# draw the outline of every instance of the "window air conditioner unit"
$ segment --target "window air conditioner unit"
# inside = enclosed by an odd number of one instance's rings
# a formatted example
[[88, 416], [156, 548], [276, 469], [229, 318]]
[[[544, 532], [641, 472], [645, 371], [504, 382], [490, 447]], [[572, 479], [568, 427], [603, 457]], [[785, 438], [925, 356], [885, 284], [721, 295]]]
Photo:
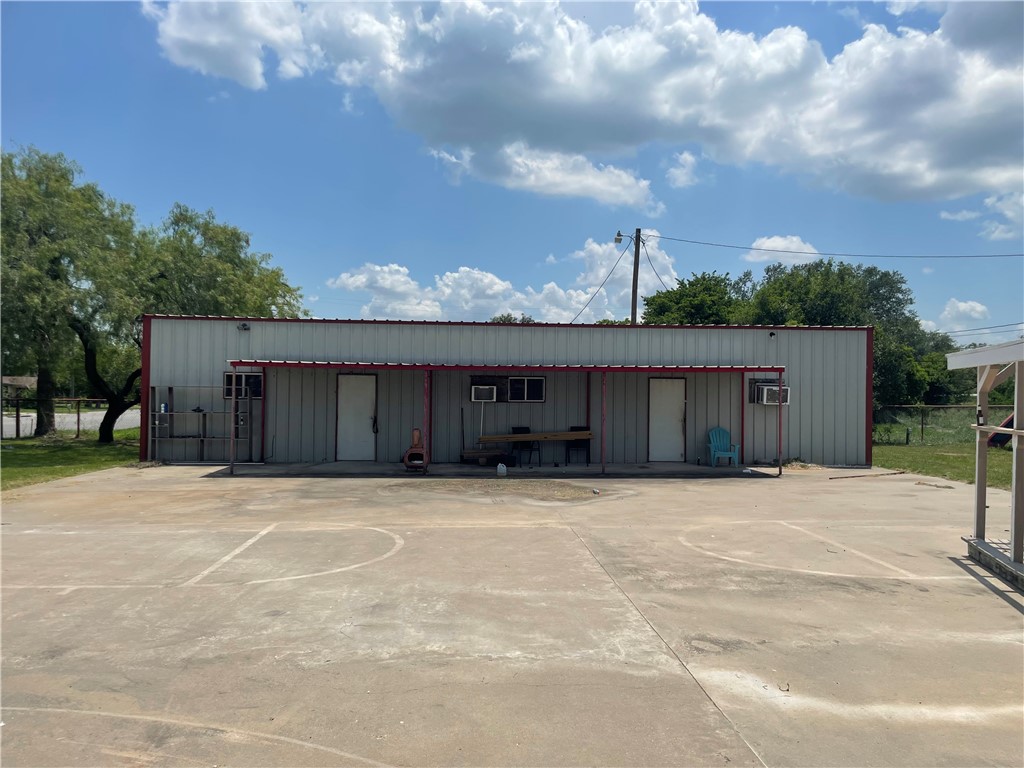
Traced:
[[[765, 405], [779, 405], [779, 387], [776, 385], [758, 385], [757, 390], [757, 403]], [[788, 406], [790, 403], [790, 387], [782, 386], [782, 405]]]
[[471, 402], [496, 402], [497, 386], [483, 386], [475, 385], [471, 387]]

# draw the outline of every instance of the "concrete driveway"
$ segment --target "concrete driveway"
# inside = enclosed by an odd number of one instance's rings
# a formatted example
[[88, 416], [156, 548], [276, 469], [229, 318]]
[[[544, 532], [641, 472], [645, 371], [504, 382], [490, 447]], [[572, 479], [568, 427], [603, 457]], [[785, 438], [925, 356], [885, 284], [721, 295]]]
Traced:
[[[199, 466], [114, 470], [6, 493], [3, 512], [3, 757], [5, 765], [521, 765], [714, 766], [1021, 765], [1024, 761], [1024, 598], [962, 558], [971, 505], [970, 487], [918, 477], [817, 470], [789, 472], [780, 479], [747, 478], [554, 481], [483, 483], [471, 479], [226, 477]], [[992, 536], [1008, 516], [1009, 494], [992, 492]]]

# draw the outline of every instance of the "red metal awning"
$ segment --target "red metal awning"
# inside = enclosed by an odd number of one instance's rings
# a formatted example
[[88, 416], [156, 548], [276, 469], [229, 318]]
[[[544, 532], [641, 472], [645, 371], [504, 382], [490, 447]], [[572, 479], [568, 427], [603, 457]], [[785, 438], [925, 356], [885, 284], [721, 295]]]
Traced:
[[573, 364], [500, 364], [487, 363], [473, 364], [408, 363], [349, 361], [283, 360], [259, 359], [238, 359], [226, 361], [232, 367], [257, 367], [349, 369], [452, 371], [518, 371], [522, 370], [541, 371], [588, 372], [661, 372], [728, 373], [751, 372], [777, 373], [786, 371], [784, 365], [703, 365], [699, 364], [685, 365], [595, 365]]

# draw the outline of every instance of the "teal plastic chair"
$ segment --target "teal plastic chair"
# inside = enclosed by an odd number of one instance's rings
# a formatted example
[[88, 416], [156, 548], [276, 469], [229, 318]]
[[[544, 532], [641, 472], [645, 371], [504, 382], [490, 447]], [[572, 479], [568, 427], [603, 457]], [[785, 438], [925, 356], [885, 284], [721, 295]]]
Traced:
[[725, 428], [717, 427], [708, 431], [708, 446], [711, 456], [711, 466], [717, 466], [720, 458], [731, 459], [732, 463], [738, 466], [739, 460], [739, 446], [730, 443], [730, 434]]

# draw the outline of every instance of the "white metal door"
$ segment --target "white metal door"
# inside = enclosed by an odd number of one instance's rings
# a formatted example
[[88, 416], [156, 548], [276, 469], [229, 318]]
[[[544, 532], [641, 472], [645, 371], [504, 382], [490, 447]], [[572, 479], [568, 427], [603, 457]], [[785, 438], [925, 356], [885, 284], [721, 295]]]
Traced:
[[336, 459], [340, 461], [345, 460], [376, 460], [376, 437], [375, 433], [376, 409], [376, 375], [346, 375], [342, 374], [338, 376], [337, 399], [337, 440]]
[[681, 462], [686, 460], [685, 451], [685, 419], [686, 379], [650, 378], [649, 383], [649, 461], [668, 461]]

